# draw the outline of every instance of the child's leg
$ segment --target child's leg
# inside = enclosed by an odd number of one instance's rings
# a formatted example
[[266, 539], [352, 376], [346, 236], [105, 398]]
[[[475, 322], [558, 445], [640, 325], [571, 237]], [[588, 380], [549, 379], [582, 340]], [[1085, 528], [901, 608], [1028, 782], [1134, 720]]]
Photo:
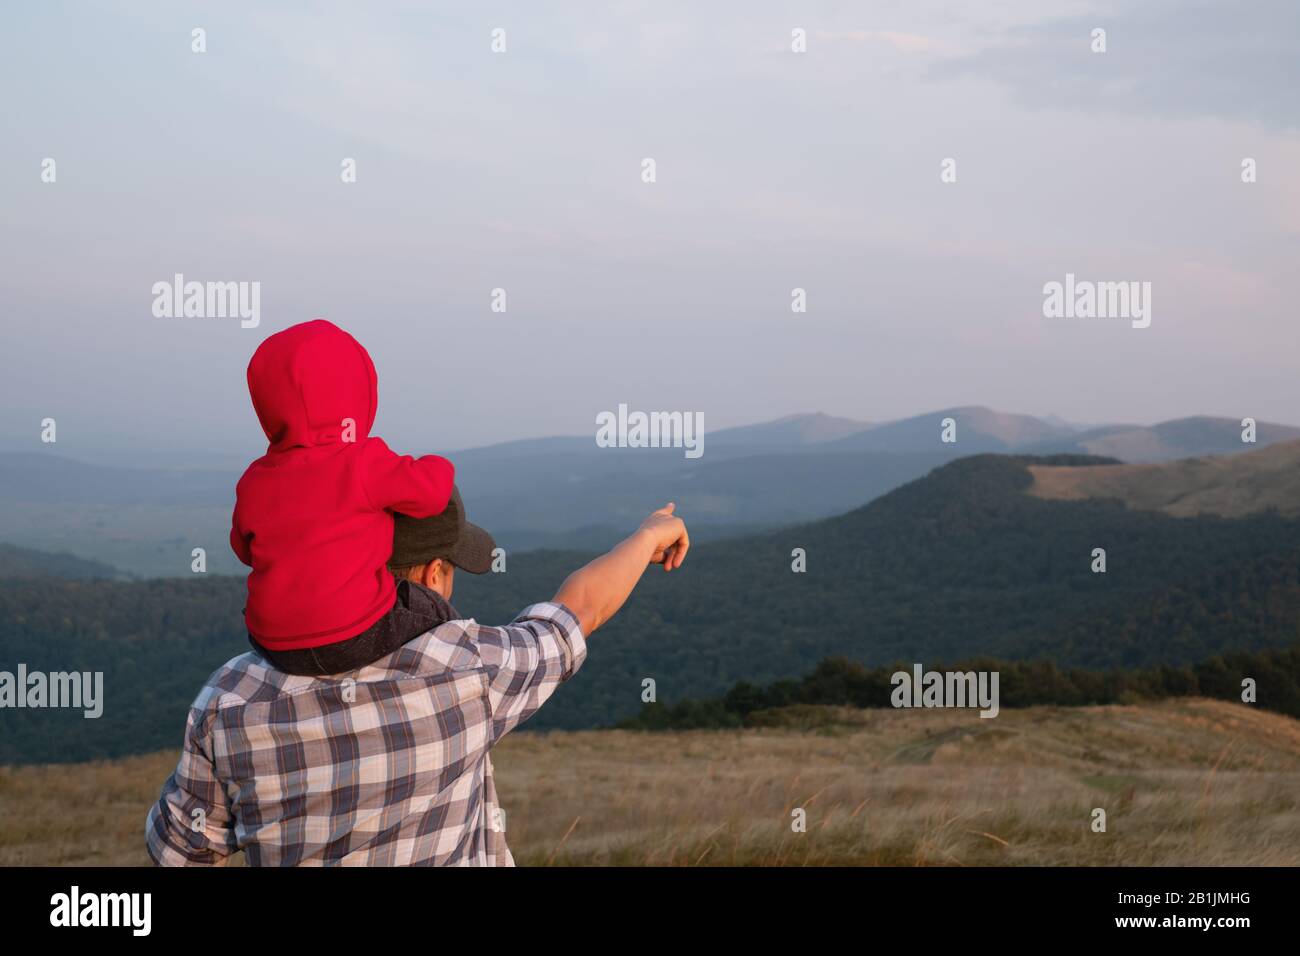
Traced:
[[454, 609], [436, 593], [407, 581], [399, 581], [394, 606], [367, 630], [351, 638], [319, 647], [282, 651], [275, 651], [263, 647], [250, 635], [249, 639], [255, 650], [281, 671], [300, 676], [325, 676], [357, 670], [393, 653], [405, 644], [448, 620], [457, 618]]

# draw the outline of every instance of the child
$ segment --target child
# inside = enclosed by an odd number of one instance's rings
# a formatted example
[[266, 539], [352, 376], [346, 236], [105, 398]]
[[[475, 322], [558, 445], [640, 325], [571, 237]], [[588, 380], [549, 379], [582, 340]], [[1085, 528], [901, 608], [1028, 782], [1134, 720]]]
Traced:
[[393, 510], [418, 518], [442, 513], [452, 493], [454, 472], [452, 462], [433, 454], [418, 459], [393, 453], [381, 438], [369, 436], [377, 406], [377, 374], [367, 351], [350, 335], [324, 319], [298, 324], [267, 338], [254, 353], [246, 372], [253, 405], [270, 444], [265, 455], [252, 463], [238, 482], [230, 541], [238, 558], [253, 569], [247, 579], [246, 623], [252, 645], [273, 664], [291, 673], [321, 675], [351, 670], [397, 648], [423, 631], [397, 601], [394, 580], [386, 567], [393, 546]]

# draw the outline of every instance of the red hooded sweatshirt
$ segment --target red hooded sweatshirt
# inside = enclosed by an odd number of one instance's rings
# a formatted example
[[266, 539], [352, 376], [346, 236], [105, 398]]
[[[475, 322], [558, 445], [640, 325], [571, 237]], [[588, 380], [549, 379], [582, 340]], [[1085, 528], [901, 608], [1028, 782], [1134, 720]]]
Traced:
[[352, 336], [324, 319], [298, 324], [267, 338], [255, 352], [246, 371], [252, 402], [269, 443], [267, 454], [252, 463], [238, 482], [230, 543], [239, 559], [253, 569], [247, 579], [246, 625], [253, 638], [270, 650], [290, 650], [331, 644], [358, 635], [385, 614], [395, 602], [395, 584], [385, 566], [391, 554], [394, 527], [390, 509], [419, 518], [443, 512], [452, 493], [454, 472], [451, 462], [433, 454], [418, 459], [393, 453], [380, 437], [369, 437], [377, 407], [377, 376], [371, 357]]

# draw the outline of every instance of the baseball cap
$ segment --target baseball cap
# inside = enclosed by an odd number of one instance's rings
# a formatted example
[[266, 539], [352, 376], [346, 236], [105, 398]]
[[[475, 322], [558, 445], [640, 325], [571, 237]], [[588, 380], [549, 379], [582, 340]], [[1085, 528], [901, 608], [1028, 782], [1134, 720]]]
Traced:
[[415, 518], [399, 513], [394, 513], [394, 533], [392, 554], [387, 565], [390, 569], [403, 568], [426, 563], [437, 558], [449, 561], [456, 567], [475, 574], [482, 574], [490, 569], [495, 542], [488, 532], [466, 520], [465, 509], [458, 488], [454, 486], [447, 508], [440, 514], [424, 518]]

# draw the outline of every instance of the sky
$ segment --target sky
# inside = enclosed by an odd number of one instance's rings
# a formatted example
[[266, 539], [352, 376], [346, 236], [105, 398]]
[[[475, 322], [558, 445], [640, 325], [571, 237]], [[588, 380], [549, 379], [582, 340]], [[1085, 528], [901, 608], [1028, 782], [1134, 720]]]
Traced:
[[[373, 354], [381, 381], [376, 433], [413, 455], [549, 434], [594, 434], [597, 413], [618, 408], [702, 412], [707, 430], [812, 411], [879, 421], [967, 403], [1082, 422], [1154, 422], [1198, 413], [1300, 423], [1300, 331], [1294, 290], [1300, 247], [1300, 5], [1284, 0], [1242, 4], [1162, 1], [757, 3], [38, 3], [0, 12], [0, 450], [40, 450], [41, 419], [56, 419], [59, 453], [88, 460], [186, 465], [246, 461], [264, 449], [243, 373], [257, 343], [280, 328], [322, 316], [351, 331]], [[1152, 323], [1043, 316], [1044, 285], [1070, 273], [1083, 280], [1150, 282]], [[189, 281], [260, 283], [260, 320], [155, 316], [153, 285], [180, 273]], [[807, 312], [791, 311], [794, 288], [806, 289]], [[506, 290], [506, 312], [492, 311], [493, 289]], [[1256, 182], [1241, 181], [1244, 158], [1255, 160]], [[343, 160], [355, 160], [356, 182], [342, 182]], [[793, 30], [806, 31], [806, 52], [793, 52]], [[955, 159], [956, 182], [942, 179], [944, 160]]]

